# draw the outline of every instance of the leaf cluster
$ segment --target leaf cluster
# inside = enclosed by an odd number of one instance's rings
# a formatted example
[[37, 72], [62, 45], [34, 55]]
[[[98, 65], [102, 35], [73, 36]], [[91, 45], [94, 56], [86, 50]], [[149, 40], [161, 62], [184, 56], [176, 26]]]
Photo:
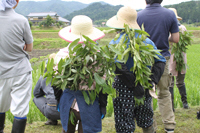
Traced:
[[[115, 69], [114, 58], [115, 53], [111, 51], [107, 45], [100, 46], [95, 42], [86, 36], [82, 36], [87, 40], [83, 42], [85, 43], [84, 44], [80, 43], [78, 43], [80, 39], [78, 39], [72, 42], [69, 46], [69, 58], [61, 59], [58, 64], [56, 70], [53, 68], [55, 68], [54, 61], [53, 59], [49, 60], [47, 64], [47, 71], [44, 75], [44, 77], [47, 77], [47, 81], [46, 79], [47, 84], [50, 83], [54, 86], [61, 89], [70, 88], [70, 90], [75, 90], [73, 91], [81, 90], [83, 94], [85, 100], [87, 104], [92, 104], [98, 95], [100, 91], [103, 91], [103, 93], [112, 94], [113, 92], [112, 83], [114, 76], [113, 70]], [[42, 72], [45, 68], [43, 64], [42, 70]], [[94, 87], [95, 85], [95, 89], [91, 89], [93, 85]]]
[[172, 45], [171, 50], [171, 54], [174, 54], [174, 61], [176, 61], [176, 70], [180, 72], [181, 72], [181, 71], [186, 69], [186, 65], [184, 61], [183, 54], [183, 52], [186, 53], [187, 47], [187, 46], [191, 45], [192, 37], [191, 39], [192, 34], [189, 32], [185, 31], [182, 33], [180, 29], [179, 34], [180, 36], [179, 41], [179, 42]]
[[[120, 34], [124, 34], [123, 35], [119, 43], [111, 45], [107, 44], [102, 45], [98, 44], [86, 36], [82, 36], [87, 40], [79, 44], [79, 39], [72, 42], [69, 46], [69, 58], [61, 59], [56, 68], [53, 59], [49, 60], [47, 64], [47, 72], [43, 73], [45, 67], [45, 63], [42, 64], [41, 70], [44, 77], [47, 77], [46, 83], [48, 84], [50, 83], [54, 86], [63, 90], [67, 88], [74, 91], [81, 90], [83, 94], [86, 104], [92, 104], [98, 95], [101, 90], [105, 93], [113, 95], [112, 83], [115, 76], [114, 71], [116, 70], [116, 66], [121, 68], [120, 63], [126, 63], [130, 55], [132, 57], [134, 64], [130, 71], [136, 74], [136, 79], [135, 84], [139, 83], [146, 89], [151, 89], [151, 84], [149, 83], [151, 72], [150, 68], [154, 63], [154, 58], [158, 58], [158, 50], [154, 50], [153, 46], [149, 44], [144, 43], [148, 35], [144, 30], [136, 30], [130, 29], [128, 25], [125, 24], [125, 30], [123, 30], [118, 34], [116, 36], [114, 40], [117, 40], [120, 36]], [[91, 89], [93, 85], [96, 89]], [[138, 37], [135, 37], [136, 33], [138, 34]], [[139, 102], [143, 101], [141, 98]], [[118, 61], [116, 63], [115, 59]]]
[[[136, 77], [135, 85], [137, 85], [137, 83], [140, 83], [144, 88], [145, 89], [151, 89], [151, 84], [149, 83], [151, 72], [151, 71], [150, 67], [153, 66], [154, 62], [154, 58], [160, 58], [156, 55], [161, 53], [159, 53], [157, 49], [156, 51], [153, 46], [150, 44], [145, 44], [145, 41], [149, 35], [146, 31], [145, 33], [143, 26], [142, 25], [142, 30], [138, 30], [130, 29], [128, 25], [124, 24], [125, 30], [123, 30], [118, 34], [117, 34], [115, 39], [113, 40], [117, 40], [119, 38], [120, 34], [124, 34], [123, 35], [118, 45], [115, 47], [112, 46], [112, 49], [116, 49], [114, 50], [119, 52], [117, 52], [117, 60], [120, 62], [126, 63], [130, 55], [132, 57], [134, 64], [132, 68], [129, 70], [134, 73], [135, 73]], [[121, 64], [117, 63], [117, 66], [120, 67], [120, 65]]]

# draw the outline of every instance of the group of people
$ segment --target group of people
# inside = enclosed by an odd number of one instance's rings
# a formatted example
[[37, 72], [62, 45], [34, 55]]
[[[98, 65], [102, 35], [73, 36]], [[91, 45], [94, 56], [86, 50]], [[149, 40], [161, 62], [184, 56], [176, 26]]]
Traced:
[[[110, 41], [110, 45], [118, 44], [126, 32], [121, 32], [124, 28], [125, 23], [131, 28], [140, 30], [143, 24], [146, 32], [150, 35], [143, 43], [153, 45], [155, 50], [163, 50], [157, 56], [160, 58], [155, 58], [155, 62], [151, 69], [152, 75], [150, 76], [152, 87], [156, 86], [157, 90], [157, 95], [158, 104], [164, 126], [167, 133], [173, 133], [176, 126], [173, 103], [173, 99], [174, 76], [176, 77], [176, 84], [179, 89], [184, 108], [189, 108], [187, 101], [186, 90], [184, 80], [186, 71], [177, 72], [175, 68], [177, 63], [173, 60], [173, 55], [170, 54], [170, 43], [177, 43], [179, 40], [179, 27], [183, 31], [187, 29], [179, 23], [180, 18], [175, 9], [167, 9], [161, 6], [162, 0], [146, 0], [146, 8], [137, 13], [136, 10], [128, 6], [120, 8], [116, 15], [109, 19], [106, 24], [107, 26], [115, 29], [120, 32], [120, 37], [116, 40], [114, 39]], [[27, 115], [29, 111], [29, 102], [31, 97], [32, 81], [32, 70], [27, 51], [32, 51], [33, 45], [33, 39], [30, 27], [27, 19], [13, 11], [19, 2], [19, 0], [1, 0], [0, 5], [0, 85], [0, 133], [3, 133], [5, 118], [5, 114], [9, 109], [14, 116], [12, 133], [24, 133], [26, 125]], [[62, 133], [74, 133], [76, 125], [78, 123], [78, 133], [94, 133], [101, 132], [102, 128], [102, 119], [106, 116], [107, 94], [100, 92], [93, 104], [89, 105], [84, 101], [84, 97], [81, 91], [81, 86], [79, 91], [73, 91], [67, 88], [63, 91], [60, 89], [50, 85], [46, 85], [46, 79], [40, 77], [34, 89], [34, 97], [33, 101], [40, 111], [48, 118], [47, 125], [55, 125], [60, 118], [63, 128]], [[114, 79], [113, 86], [119, 95], [113, 101], [114, 108], [115, 126], [117, 133], [131, 133], [135, 131], [135, 126], [134, 119], [136, 119], [137, 125], [142, 128], [144, 133], [156, 133], [156, 119], [152, 107], [152, 92], [147, 89], [144, 89], [140, 84], [136, 85], [134, 81], [130, 82], [130, 79], [135, 79], [135, 74], [129, 70], [134, 66], [133, 57], [129, 56], [128, 61], [122, 65], [121, 69], [117, 68], [115, 72], [119, 74]], [[59, 36], [63, 39], [71, 43], [76, 39], [80, 38], [79, 43], [83, 43], [84, 39], [81, 35], [86, 35], [92, 40], [96, 41], [106, 36], [103, 32], [93, 27], [92, 21], [88, 16], [78, 15], [73, 18], [70, 26], [64, 28], [59, 32]], [[140, 105], [135, 103], [135, 97], [140, 98], [144, 97], [144, 104]], [[68, 120], [70, 112], [73, 112], [75, 116], [74, 120], [75, 124]], [[64, 57], [68, 56], [68, 47], [60, 50], [57, 55], [64, 51]], [[143, 89], [143, 93], [138, 94], [136, 90]], [[139, 38], [139, 35], [136, 31], [135, 38]], [[94, 84], [89, 90], [96, 89]], [[127, 40], [127, 48], [128, 48], [130, 40]], [[184, 59], [186, 63], [186, 54]], [[55, 56], [50, 58], [57, 58]], [[82, 89], [87, 92], [88, 90]]]

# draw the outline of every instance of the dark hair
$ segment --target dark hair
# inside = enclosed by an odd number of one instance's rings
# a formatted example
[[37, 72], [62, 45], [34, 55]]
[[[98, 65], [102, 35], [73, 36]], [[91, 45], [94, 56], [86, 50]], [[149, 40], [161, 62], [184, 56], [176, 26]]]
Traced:
[[161, 4], [163, 0], [146, 0], [146, 3], [149, 4], [157, 3]]

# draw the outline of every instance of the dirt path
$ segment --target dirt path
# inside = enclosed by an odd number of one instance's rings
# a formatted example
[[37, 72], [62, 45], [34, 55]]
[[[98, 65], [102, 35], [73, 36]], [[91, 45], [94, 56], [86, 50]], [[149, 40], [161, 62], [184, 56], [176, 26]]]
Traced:
[[41, 50], [37, 49], [39, 50], [33, 50], [33, 51], [29, 53], [30, 59], [33, 58], [39, 58], [41, 56], [47, 56], [49, 54], [54, 53], [59, 51], [59, 49], [45, 49]]

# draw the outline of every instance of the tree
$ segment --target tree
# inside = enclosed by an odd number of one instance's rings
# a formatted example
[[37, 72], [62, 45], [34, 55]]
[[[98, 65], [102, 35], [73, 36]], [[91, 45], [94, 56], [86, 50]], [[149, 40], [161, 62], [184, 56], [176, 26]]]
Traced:
[[52, 25], [52, 24], [56, 22], [52, 19], [52, 17], [48, 15], [47, 14], [46, 21], [46, 26], [48, 27]]
[[29, 24], [31, 28], [33, 24], [30, 20], [29, 23]]

